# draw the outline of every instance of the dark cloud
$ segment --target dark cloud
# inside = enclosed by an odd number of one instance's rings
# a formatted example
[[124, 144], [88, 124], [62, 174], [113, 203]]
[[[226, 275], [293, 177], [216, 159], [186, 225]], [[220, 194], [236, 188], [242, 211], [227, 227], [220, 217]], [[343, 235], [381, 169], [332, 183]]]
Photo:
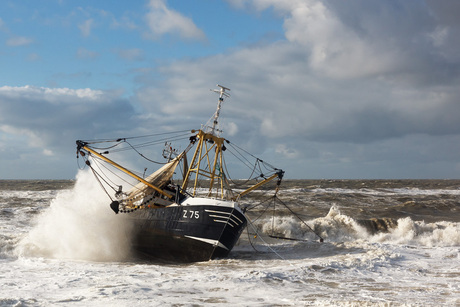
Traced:
[[[286, 40], [269, 45], [250, 47], [225, 54], [173, 63], [160, 69], [165, 81], [154, 86], [146, 85], [139, 94], [139, 101], [148, 101], [147, 97], [156, 97], [159, 104], [154, 105], [167, 114], [187, 114], [194, 117], [213, 107], [213, 101], [204, 90], [216, 80], [231, 88], [233, 96], [225, 105], [225, 113], [238, 128], [237, 140], [269, 153], [271, 148], [281, 148], [277, 153], [293, 160], [317, 152], [315, 163], [323, 163], [326, 156], [340, 164], [356, 165], [359, 161], [373, 161], [377, 172], [380, 158], [373, 149], [377, 144], [386, 144], [387, 159], [383, 162], [381, 170], [393, 169], [395, 176], [415, 176], [430, 177], [430, 171], [417, 172], [415, 166], [406, 174], [400, 171], [398, 163], [403, 156], [414, 157], [413, 164], [431, 157], [432, 161], [445, 159], [429, 149], [423, 158], [405, 146], [412, 146], [420, 152], [421, 140], [439, 139], [438, 145], [445, 150], [449, 145], [448, 139], [460, 134], [459, 107], [460, 93], [458, 89], [460, 71], [457, 44], [448, 40], [458, 25], [440, 17], [446, 10], [430, 3], [389, 1], [384, 2], [354, 1], [307, 1], [303, 2], [270, 2], [279, 11], [284, 11]], [[346, 172], [352, 176], [365, 176], [363, 172]], [[445, 170], [448, 164], [440, 162], [439, 166]], [[317, 147], [313, 152], [309, 145], [313, 143]], [[356, 155], [355, 148], [360, 148], [360, 154]], [[457, 4], [451, 3], [454, 12]], [[199, 107], [192, 102], [199, 101]]]
[[[132, 120], [134, 110], [128, 101], [119, 97], [113, 93], [86, 89], [80, 90], [39, 88], [33, 87], [2, 87], [0, 91], [0, 115], [2, 126], [11, 131], [15, 130], [19, 133], [29, 135], [33, 138], [37, 138], [43, 146], [50, 147], [54, 150], [59, 150], [58, 146], [63, 138], [76, 137], [78, 133], [82, 136], [94, 137], [98, 134], [104, 135], [113, 131], [126, 130]], [[31, 139], [32, 143], [38, 141]]]

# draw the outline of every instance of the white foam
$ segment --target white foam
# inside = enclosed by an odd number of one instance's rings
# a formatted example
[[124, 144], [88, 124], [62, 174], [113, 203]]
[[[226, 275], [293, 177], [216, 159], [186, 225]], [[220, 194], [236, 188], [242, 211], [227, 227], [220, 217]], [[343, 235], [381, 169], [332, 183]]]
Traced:
[[406, 195], [410, 195], [414, 196], [421, 195], [460, 195], [460, 189], [422, 189], [410, 187], [404, 188], [388, 188], [384, 189], [380, 188], [379, 189], [361, 188], [358, 189], [354, 188], [318, 188], [316, 187], [311, 189], [299, 188], [286, 189], [282, 191], [287, 194], [309, 193], [318, 194], [356, 194], [376, 196], [385, 196]]
[[300, 220], [293, 216], [278, 216], [273, 219], [269, 216], [256, 222], [263, 233], [281, 235], [291, 238], [314, 240], [318, 239], [310, 229], [312, 229], [328, 242], [345, 242], [359, 240], [371, 242], [414, 245], [431, 247], [440, 246], [455, 246], [460, 245], [460, 223], [450, 222], [444, 221], [432, 223], [426, 223], [423, 221], [413, 221], [410, 217], [398, 219], [397, 226], [393, 228], [389, 228], [387, 232], [383, 231], [373, 234], [351, 217], [341, 213], [337, 206], [332, 206], [326, 216], [309, 221], [307, 221], [308, 227]]
[[80, 171], [77, 175], [74, 189], [60, 191], [49, 207], [36, 219], [34, 227], [30, 231], [21, 241], [16, 250], [19, 255], [53, 258], [63, 258], [99, 261], [118, 260], [125, 258], [129, 252], [129, 227], [121, 215], [117, 215], [109, 208], [110, 200], [89, 171]]
[[[0, 259], [0, 268], [3, 286], [0, 296], [0, 305], [31, 305], [38, 306], [61, 305], [85, 306], [144, 305], [153, 306], [176, 305], [242, 305], [261, 306], [272, 305], [295, 306], [303, 305], [332, 306], [364, 306], [415, 305], [419, 306], [458, 305], [460, 258], [458, 236], [458, 224], [449, 222], [427, 223], [402, 219], [394, 230], [376, 235], [370, 234], [351, 217], [341, 213], [339, 207], [333, 206], [325, 217], [305, 221], [326, 239], [324, 243], [300, 242], [294, 243], [290, 241], [277, 250], [285, 259], [253, 251], [231, 252], [230, 258], [186, 265], [159, 265], [131, 262], [96, 262], [68, 260], [63, 258], [91, 260], [115, 260], [116, 249], [122, 247], [115, 241], [104, 242], [103, 240], [125, 234], [117, 220], [120, 216], [113, 213], [108, 207], [107, 197], [89, 173], [78, 174], [76, 187], [72, 190], [61, 191], [48, 209], [38, 219], [30, 234], [21, 245], [23, 254], [42, 257], [25, 257]], [[276, 231], [285, 232], [286, 236], [302, 236], [307, 227], [294, 217], [280, 217], [275, 222]], [[257, 220], [269, 232], [272, 219]], [[97, 254], [102, 250], [110, 251], [110, 256]], [[46, 259], [45, 254], [59, 259]]]
[[380, 233], [368, 239], [374, 242], [383, 242], [395, 244], [404, 244], [424, 246], [428, 247], [453, 246], [460, 245], [460, 223], [450, 222], [444, 221], [432, 223], [426, 223], [423, 221], [413, 221], [410, 217], [398, 219], [398, 224], [396, 228], [390, 229], [388, 233]]

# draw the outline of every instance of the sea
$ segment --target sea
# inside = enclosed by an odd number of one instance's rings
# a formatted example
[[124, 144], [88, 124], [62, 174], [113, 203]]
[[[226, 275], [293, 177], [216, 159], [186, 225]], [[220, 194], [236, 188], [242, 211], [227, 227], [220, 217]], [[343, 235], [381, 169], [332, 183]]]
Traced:
[[250, 221], [240, 240], [227, 258], [188, 264], [160, 263], [137, 258], [130, 249], [130, 227], [121, 214], [116, 215], [109, 207], [110, 200], [90, 173], [81, 170], [74, 180], [0, 180], [0, 306], [302, 306], [460, 306], [460, 180], [284, 180], [277, 194], [266, 189], [240, 201]]

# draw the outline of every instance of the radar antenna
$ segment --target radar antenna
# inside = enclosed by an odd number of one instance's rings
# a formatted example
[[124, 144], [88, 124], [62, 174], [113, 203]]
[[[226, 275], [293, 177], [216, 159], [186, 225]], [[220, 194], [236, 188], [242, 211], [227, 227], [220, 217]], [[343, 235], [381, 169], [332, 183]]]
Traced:
[[210, 133], [216, 136], [217, 136], [217, 132], [222, 132], [217, 129], [218, 125], [218, 120], [220, 113], [221, 105], [224, 100], [224, 98], [230, 97], [230, 94], [225, 91], [230, 91], [230, 89], [221, 85], [217, 84], [217, 86], [221, 89], [218, 89], [210, 90], [216, 93], [219, 93], [219, 98], [218, 102], [217, 109], [214, 116], [213, 123]]

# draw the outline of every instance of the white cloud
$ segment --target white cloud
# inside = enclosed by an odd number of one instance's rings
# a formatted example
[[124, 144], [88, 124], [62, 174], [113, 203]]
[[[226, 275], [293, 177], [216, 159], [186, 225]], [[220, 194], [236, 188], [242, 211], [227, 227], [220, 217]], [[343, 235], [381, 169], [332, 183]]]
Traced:
[[84, 89], [54, 88], [38, 87], [26, 85], [21, 87], [4, 86], [0, 87], [0, 97], [3, 99], [33, 100], [38, 101], [46, 101], [48, 102], [64, 104], [68, 102], [74, 102], [78, 99], [81, 99], [80, 103], [94, 101], [104, 101], [108, 98], [104, 96], [105, 92], [98, 90], [93, 90], [88, 88]]
[[[120, 93], [88, 89], [53, 88], [27, 86], [17, 87], [3, 86], [0, 90], [0, 149], [2, 149], [2, 159], [0, 159], [0, 169], [2, 169], [2, 178], [72, 178], [77, 166], [72, 162], [75, 150], [75, 140], [131, 135], [138, 126], [142, 126], [142, 122], [138, 121], [134, 122], [135, 118], [134, 110], [128, 101], [120, 97]], [[15, 169], [20, 169], [21, 173], [16, 172]]]
[[293, 159], [298, 157], [299, 156], [299, 152], [294, 148], [290, 148], [288, 147], [284, 144], [278, 144], [275, 149], [276, 153], [280, 154], [285, 157], [289, 159]]
[[134, 30], [138, 28], [138, 25], [127, 16], [124, 16], [119, 19], [117, 19], [114, 17], [112, 17], [112, 22], [111, 27], [116, 28], [120, 28], [130, 30]]
[[176, 34], [185, 39], [202, 40], [206, 39], [204, 32], [196, 26], [192, 19], [184, 16], [178, 12], [167, 7], [166, 0], [150, 0], [149, 5], [149, 11], [145, 16], [147, 24], [151, 32], [147, 36], [156, 39], [166, 34]]
[[111, 92], [86, 89], [48, 88], [28, 86], [18, 87], [2, 86], [0, 90], [0, 119], [2, 123], [2, 131], [9, 134], [21, 135], [27, 138], [29, 143], [33, 147], [47, 147], [51, 150], [63, 150], [60, 147], [63, 142], [72, 142], [78, 137], [89, 137], [97, 133], [103, 133], [117, 129], [116, 126], [123, 127], [130, 121], [133, 111], [128, 102], [123, 100]]
[[238, 132], [238, 128], [237, 124], [233, 122], [230, 122], [223, 125], [223, 129], [227, 135], [231, 136], [235, 136]]
[[33, 62], [38, 61], [42, 58], [36, 53], [31, 53], [27, 56], [27, 60]]
[[7, 32], [8, 32], [8, 28], [6, 26], [2, 18], [0, 18], [0, 31]]
[[[271, 6], [283, 16], [286, 40], [268, 45], [240, 49], [224, 55], [209, 56], [205, 58], [179, 61], [160, 68], [157, 72], [166, 77], [162, 84], [147, 85], [138, 92], [138, 98], [148, 112], [162, 112], [172, 117], [180, 113], [189, 115], [183, 121], [205, 122], [210, 114], [202, 114], [215, 108], [215, 101], [205, 89], [217, 82], [232, 88], [232, 96], [223, 107], [222, 114], [237, 126], [236, 140], [260, 152], [273, 148], [288, 159], [296, 159], [325, 165], [338, 172], [323, 175], [327, 177], [347, 172], [353, 177], [364, 176], [365, 169], [351, 170], [365, 160], [371, 171], [377, 171], [380, 164], [382, 176], [412, 176], [402, 173], [401, 165], [396, 165], [405, 154], [412, 156], [410, 174], [418, 177], [417, 165], [426, 172], [424, 176], [430, 176], [423, 164], [427, 157], [409, 148], [403, 148], [404, 144], [416, 148], [424, 138], [429, 142], [438, 137], [439, 150], [448, 150], [450, 140], [460, 135], [460, 123], [457, 118], [460, 113], [460, 90], [458, 86], [460, 60], [452, 50], [459, 51], [448, 41], [454, 26], [441, 23], [419, 2], [403, 3], [374, 2], [359, 9], [363, 2], [313, 1], [252, 1], [252, 8], [265, 9]], [[429, 154], [433, 161], [442, 160], [441, 166], [446, 172], [448, 155], [436, 156], [432, 147]], [[384, 158], [374, 150], [376, 146], [389, 148], [385, 151], [389, 158]], [[237, 1], [240, 7], [245, 7], [245, 1]], [[155, 97], [156, 104], [150, 105], [151, 97]], [[200, 108], [196, 108], [195, 101], [200, 101]], [[317, 157], [308, 160], [308, 154]], [[338, 166], [341, 162], [349, 166]]]
[[30, 44], [34, 41], [30, 38], [21, 36], [16, 36], [8, 39], [7, 38], [6, 45], [9, 46], [15, 47], [20, 46], [25, 46]]
[[[32, 148], [25, 149], [27, 155], [37, 154], [44, 158], [50, 153], [37, 148], [44, 145], [55, 154], [66, 146], [72, 149], [74, 138], [107, 135], [127, 135], [135, 128], [149, 130], [154, 122], [156, 127], [173, 130], [196, 128], [207, 121], [215, 109], [217, 98], [209, 89], [218, 83], [231, 88], [231, 97], [225, 101], [221, 115], [225, 136], [231, 136], [233, 142], [270, 162], [282, 155], [281, 167], [286, 168], [288, 177], [440, 177], [455, 174], [452, 167], [458, 160], [460, 133], [460, 87], [460, 47], [458, 1], [341, 1], [298, 0], [288, 1], [264, 0], [231, 0], [236, 7], [250, 11], [271, 9], [282, 19], [286, 38], [277, 42], [235, 47], [225, 53], [198, 58], [178, 60], [159, 66], [137, 68], [139, 83], [135, 94], [129, 102], [118, 93], [88, 89], [21, 87], [0, 87], [0, 118], [1, 122], [0, 148], [10, 148], [1, 144], [7, 139], [17, 147], [31, 144]], [[203, 40], [206, 36], [191, 19], [170, 8], [165, 1], [150, 1], [145, 17], [152, 39], [174, 34], [182, 38]], [[113, 49], [123, 59], [142, 60], [142, 49]], [[90, 35], [93, 24], [89, 15], [81, 26], [82, 34]], [[79, 56], [89, 58], [98, 54], [80, 48]], [[136, 28], [127, 18], [125, 28]], [[18, 142], [13, 138], [4, 138], [4, 134], [17, 136]], [[136, 104], [137, 114], [130, 102]]]
[[78, 27], [80, 30], [83, 37], [87, 37], [91, 35], [91, 31], [93, 26], [94, 20], [92, 19], [88, 19], [78, 25]]
[[86, 48], [80, 47], [77, 51], [77, 58], [84, 59], [94, 59], [98, 57], [99, 57], [99, 53], [94, 51], [87, 50]]
[[132, 49], [121, 49], [116, 51], [117, 55], [121, 58], [128, 61], [142, 61], [144, 58], [144, 54], [142, 49], [134, 48]]

